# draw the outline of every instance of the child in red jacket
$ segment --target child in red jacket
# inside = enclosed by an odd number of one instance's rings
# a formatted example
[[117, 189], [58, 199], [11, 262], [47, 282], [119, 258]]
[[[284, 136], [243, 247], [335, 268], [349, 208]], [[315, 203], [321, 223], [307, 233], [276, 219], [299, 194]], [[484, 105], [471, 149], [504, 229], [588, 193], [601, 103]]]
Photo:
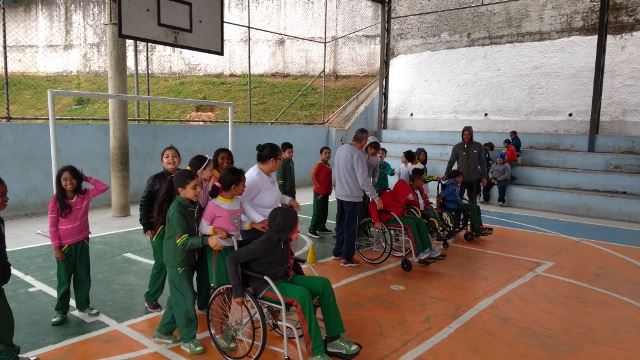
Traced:
[[331, 149], [325, 146], [320, 149], [320, 160], [312, 170], [311, 177], [314, 195], [313, 200], [313, 212], [310, 226], [308, 230], [308, 235], [313, 238], [320, 238], [319, 233], [331, 233], [332, 231], [326, 228], [326, 224], [328, 213], [328, 199], [332, 192], [332, 170], [329, 161], [331, 157]]
[[428, 265], [435, 260], [439, 260], [444, 258], [443, 254], [438, 250], [433, 248], [426, 224], [422, 219], [407, 214], [405, 207], [411, 203], [416, 201], [415, 193], [409, 184], [403, 180], [399, 180], [395, 185], [391, 191], [383, 193], [380, 197], [383, 203], [383, 209], [378, 211], [375, 203], [370, 203], [369, 206], [370, 213], [375, 225], [376, 229], [381, 229], [381, 223], [386, 222], [392, 224], [398, 221], [390, 214], [392, 213], [398, 216], [403, 225], [408, 228], [409, 235], [414, 241], [418, 253], [419, 263]]
[[505, 139], [503, 143], [503, 144], [505, 148], [506, 157], [505, 161], [512, 167], [518, 165], [518, 154], [515, 146], [512, 144], [510, 139]]

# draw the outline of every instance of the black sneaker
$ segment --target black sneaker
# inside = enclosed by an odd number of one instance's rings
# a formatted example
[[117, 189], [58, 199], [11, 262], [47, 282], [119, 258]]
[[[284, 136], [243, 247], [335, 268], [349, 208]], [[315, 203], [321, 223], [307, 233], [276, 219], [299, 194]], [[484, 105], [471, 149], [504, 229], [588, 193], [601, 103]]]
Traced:
[[318, 239], [320, 238], [320, 236], [317, 231], [308, 231], [308, 235], [313, 238]]
[[325, 227], [318, 230], [318, 233], [333, 233], [333, 231]]
[[150, 313], [156, 312], [160, 312], [163, 310], [161, 305], [156, 301], [150, 303], [146, 302], [145, 301], [145, 306], [148, 312], [152, 312]]

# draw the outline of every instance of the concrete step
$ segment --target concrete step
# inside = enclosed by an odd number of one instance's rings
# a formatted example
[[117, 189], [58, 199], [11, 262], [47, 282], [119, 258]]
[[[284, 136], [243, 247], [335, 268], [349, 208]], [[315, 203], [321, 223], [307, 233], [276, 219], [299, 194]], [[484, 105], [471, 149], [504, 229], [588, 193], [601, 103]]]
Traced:
[[[524, 149], [558, 150], [587, 152], [588, 134], [553, 134], [531, 133], [520, 133], [519, 136], [522, 141]], [[451, 145], [461, 142], [461, 132], [441, 132], [398, 130], [383, 130], [381, 140], [386, 143], [434, 144]], [[596, 141], [596, 152], [627, 154], [640, 154], [640, 137], [633, 137], [602, 135], [598, 135]], [[502, 133], [474, 132], [474, 140], [482, 143], [491, 142], [500, 147], [503, 140], [508, 138], [508, 133]]]
[[[593, 153], [573, 151], [549, 150], [541, 150], [525, 148], [522, 154], [522, 165], [530, 166], [585, 170], [608, 172], [635, 173], [640, 173], [640, 156], [633, 154], [599, 153]], [[415, 151], [416, 148], [421, 147], [425, 148], [428, 153], [429, 160], [448, 160], [452, 149], [454, 145], [430, 144], [398, 143], [383, 143], [382, 146], [386, 148], [389, 156], [395, 156], [399, 157], [403, 152], [410, 149]], [[497, 149], [492, 153], [492, 159], [501, 151]]]
[[[586, 191], [606, 192], [614, 194], [618, 193], [636, 195], [640, 195], [640, 174], [621, 173], [584, 170], [553, 168], [545, 167], [523, 166], [513, 168], [512, 173], [517, 179], [517, 184], [520, 185]], [[444, 175], [446, 169], [447, 161], [443, 160], [429, 160], [427, 167], [428, 174], [440, 176]], [[400, 167], [400, 159], [396, 157], [388, 157], [387, 160], [394, 168]]]

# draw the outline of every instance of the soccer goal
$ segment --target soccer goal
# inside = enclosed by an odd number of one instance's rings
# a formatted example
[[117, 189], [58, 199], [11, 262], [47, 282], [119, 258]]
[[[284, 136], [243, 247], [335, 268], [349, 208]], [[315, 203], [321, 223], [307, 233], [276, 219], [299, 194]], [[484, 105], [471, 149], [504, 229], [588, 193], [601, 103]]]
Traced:
[[58, 167], [58, 154], [56, 132], [56, 113], [55, 102], [57, 97], [78, 97], [103, 100], [114, 100], [135, 101], [176, 104], [189, 105], [214, 106], [228, 109], [228, 148], [233, 151], [233, 122], [234, 104], [231, 102], [226, 102], [202, 100], [160, 97], [134, 95], [114, 94], [104, 93], [58, 90], [48, 89], [48, 112], [49, 118], [51, 162], [53, 190], [55, 194], [56, 184], [55, 178]]

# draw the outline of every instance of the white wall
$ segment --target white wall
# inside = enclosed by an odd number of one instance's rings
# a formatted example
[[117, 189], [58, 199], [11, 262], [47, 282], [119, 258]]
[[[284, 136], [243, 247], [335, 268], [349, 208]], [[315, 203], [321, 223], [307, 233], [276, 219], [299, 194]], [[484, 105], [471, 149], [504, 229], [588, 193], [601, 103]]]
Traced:
[[[389, 128], [443, 131], [458, 131], [465, 125], [472, 125], [478, 131], [505, 131], [516, 129], [523, 132], [588, 133], [591, 108], [596, 45], [596, 36], [583, 37], [571, 37], [558, 40], [454, 49], [399, 56], [392, 60], [390, 73]], [[601, 133], [640, 136], [640, 32], [619, 36], [610, 36], [608, 40], [601, 120]]]

